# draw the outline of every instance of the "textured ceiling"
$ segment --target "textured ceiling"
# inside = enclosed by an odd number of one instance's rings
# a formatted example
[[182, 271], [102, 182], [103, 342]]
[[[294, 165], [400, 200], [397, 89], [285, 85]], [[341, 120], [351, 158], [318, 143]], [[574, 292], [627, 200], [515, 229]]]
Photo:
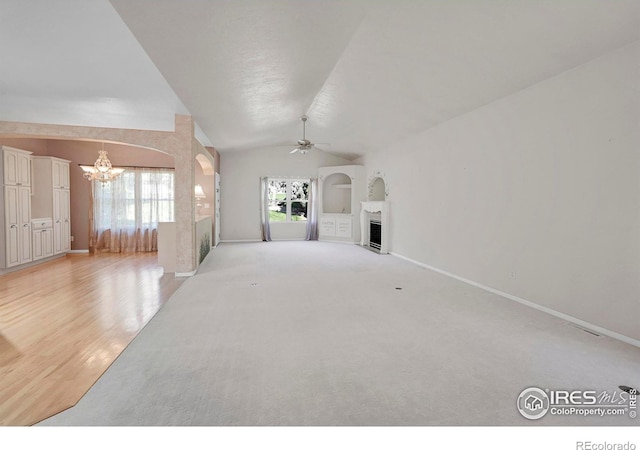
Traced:
[[199, 126], [199, 140], [222, 151], [292, 144], [301, 137], [300, 115], [308, 114], [307, 137], [313, 141], [328, 142], [333, 153], [354, 156], [386, 147], [411, 135], [520, 90], [640, 39], [640, 3], [636, 0], [412, 0], [84, 0], [2, 0], [0, 10], [0, 119], [159, 129], [173, 126], [173, 113], [191, 113]]
[[175, 113], [188, 114], [187, 110], [107, 0], [90, 1], [82, 0], [1, 0], [0, 5], [0, 120], [114, 127], [169, 130], [173, 128]]

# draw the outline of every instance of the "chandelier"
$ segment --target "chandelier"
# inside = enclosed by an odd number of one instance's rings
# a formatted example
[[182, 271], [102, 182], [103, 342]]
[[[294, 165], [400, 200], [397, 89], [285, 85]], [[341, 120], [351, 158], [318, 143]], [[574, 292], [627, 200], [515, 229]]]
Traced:
[[83, 177], [89, 181], [96, 180], [105, 183], [111, 181], [124, 172], [125, 168], [116, 168], [112, 167], [111, 163], [107, 157], [107, 151], [104, 150], [104, 144], [103, 142], [102, 149], [98, 151], [99, 155], [93, 166], [80, 165], [80, 166], [84, 172]]

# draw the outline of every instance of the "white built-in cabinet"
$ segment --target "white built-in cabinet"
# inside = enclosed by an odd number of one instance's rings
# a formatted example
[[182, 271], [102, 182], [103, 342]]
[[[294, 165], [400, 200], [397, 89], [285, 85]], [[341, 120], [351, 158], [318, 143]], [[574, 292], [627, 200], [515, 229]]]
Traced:
[[2, 190], [0, 210], [2, 217], [0, 221], [1, 234], [0, 243], [0, 268], [7, 268], [26, 263], [32, 261], [31, 214], [31, 153], [26, 151], [7, 147], [0, 147], [2, 167]]
[[37, 217], [52, 218], [53, 254], [58, 254], [70, 251], [71, 245], [70, 194], [69, 169], [69, 161], [53, 157], [33, 156], [33, 168], [34, 178], [38, 181], [33, 185], [32, 214]]
[[365, 190], [365, 173], [364, 166], [356, 165], [321, 167], [318, 171], [319, 184], [318, 189], [319, 217], [318, 223], [319, 239], [324, 240], [359, 243], [360, 239], [360, 202], [366, 199]]
[[0, 145], [1, 163], [0, 173], [2, 176], [0, 202], [0, 269], [9, 268], [70, 251], [71, 244], [69, 161], [53, 157], [32, 156], [31, 152]]

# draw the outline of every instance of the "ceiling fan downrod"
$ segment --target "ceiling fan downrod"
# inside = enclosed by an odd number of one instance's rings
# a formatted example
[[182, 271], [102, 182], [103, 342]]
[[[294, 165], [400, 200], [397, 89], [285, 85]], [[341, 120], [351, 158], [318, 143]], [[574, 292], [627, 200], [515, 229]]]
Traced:
[[304, 146], [306, 146], [310, 144], [310, 142], [306, 140], [306, 122], [308, 118], [306, 115], [302, 115], [301, 118], [303, 125], [303, 139], [298, 141], [298, 144]]

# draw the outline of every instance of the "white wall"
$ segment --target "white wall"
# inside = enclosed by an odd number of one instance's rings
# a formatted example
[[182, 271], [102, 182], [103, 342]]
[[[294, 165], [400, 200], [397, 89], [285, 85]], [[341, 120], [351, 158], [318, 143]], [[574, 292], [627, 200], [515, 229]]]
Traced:
[[[317, 177], [319, 167], [351, 164], [347, 160], [316, 149], [309, 151], [306, 155], [290, 154], [288, 149], [277, 148], [221, 153], [221, 240], [261, 240], [260, 219], [260, 178], [265, 176], [272, 177], [289, 177], [312, 178]], [[306, 222], [291, 223], [271, 223], [271, 239], [305, 239]]]
[[391, 251], [409, 258], [640, 341], [640, 53], [640, 41], [419, 134], [358, 162], [365, 163], [369, 178], [376, 170], [386, 174], [391, 202]]

